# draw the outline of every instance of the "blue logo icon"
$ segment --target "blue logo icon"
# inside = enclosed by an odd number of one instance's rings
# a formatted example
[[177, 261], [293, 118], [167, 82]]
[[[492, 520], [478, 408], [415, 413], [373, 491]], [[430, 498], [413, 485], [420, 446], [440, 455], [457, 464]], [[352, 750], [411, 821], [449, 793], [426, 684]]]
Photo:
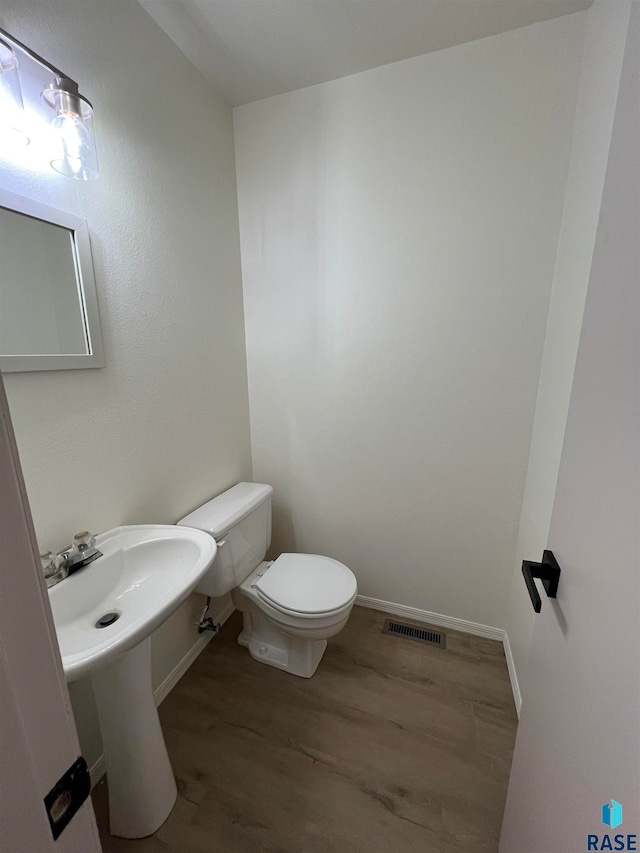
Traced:
[[623, 819], [622, 814], [623, 810], [621, 804], [612, 799], [610, 803], [602, 804], [602, 823], [607, 826], [613, 829], [620, 825]]

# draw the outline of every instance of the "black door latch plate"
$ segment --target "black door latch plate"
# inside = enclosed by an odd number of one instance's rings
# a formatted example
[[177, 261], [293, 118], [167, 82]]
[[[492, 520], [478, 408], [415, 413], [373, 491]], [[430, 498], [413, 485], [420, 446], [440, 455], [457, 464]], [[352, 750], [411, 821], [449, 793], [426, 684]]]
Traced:
[[54, 840], [58, 838], [82, 805], [88, 797], [90, 792], [90, 777], [86, 761], [83, 757], [79, 757], [45, 797], [44, 802]]

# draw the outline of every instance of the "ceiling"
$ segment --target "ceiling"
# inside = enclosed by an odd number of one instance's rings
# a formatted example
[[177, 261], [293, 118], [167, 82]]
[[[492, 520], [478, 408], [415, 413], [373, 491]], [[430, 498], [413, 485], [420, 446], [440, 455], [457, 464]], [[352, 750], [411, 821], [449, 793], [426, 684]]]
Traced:
[[449, 47], [588, 8], [593, 0], [138, 0], [187, 57], [232, 105], [238, 105], [334, 79], [400, 60]]

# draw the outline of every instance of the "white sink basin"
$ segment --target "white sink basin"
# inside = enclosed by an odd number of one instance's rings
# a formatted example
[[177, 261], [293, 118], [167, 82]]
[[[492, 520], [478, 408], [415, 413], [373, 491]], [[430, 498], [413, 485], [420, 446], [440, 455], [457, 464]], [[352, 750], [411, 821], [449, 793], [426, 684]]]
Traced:
[[[96, 545], [104, 555], [48, 590], [65, 674], [69, 682], [90, 674], [100, 722], [109, 787], [110, 825], [112, 834], [128, 838], [142, 838], [155, 832], [169, 816], [177, 796], [177, 789], [160, 726], [152, 687], [151, 672], [150, 635], [188, 596], [214, 560], [217, 548], [214, 538], [200, 530], [169, 525], [120, 526], [97, 537]], [[117, 614], [118, 618], [106, 627], [96, 627], [97, 621], [107, 614]]]
[[[98, 536], [96, 546], [104, 555], [50, 589], [49, 594], [64, 670], [68, 681], [76, 680], [121, 653], [131, 649], [148, 636], [188, 597], [215, 557], [216, 545], [214, 538], [198, 530], [168, 525], [141, 525], [119, 527]], [[106, 627], [96, 628], [96, 621], [108, 613], [118, 613], [118, 620]]]

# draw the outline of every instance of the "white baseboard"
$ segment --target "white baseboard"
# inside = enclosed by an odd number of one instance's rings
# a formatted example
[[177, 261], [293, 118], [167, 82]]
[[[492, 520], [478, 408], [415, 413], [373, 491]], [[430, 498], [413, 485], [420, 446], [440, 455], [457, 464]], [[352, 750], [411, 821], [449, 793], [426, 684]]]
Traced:
[[508, 636], [505, 630], [503, 643], [508, 670], [513, 694], [516, 711], [519, 719], [522, 706], [522, 698], [516, 671], [515, 664]]
[[[155, 705], [159, 706], [209, 642], [215, 637], [211, 632], [206, 632], [199, 636], [193, 645], [174, 668], [154, 691]], [[104, 755], [101, 755], [89, 769], [92, 789], [98, 783], [106, 771]], [[222, 626], [235, 610], [233, 604], [230, 600], [220, 613], [214, 615], [214, 621], [219, 622]]]
[[503, 629], [493, 627], [408, 606], [364, 596], [358, 594], [355, 604], [372, 609], [384, 611], [394, 615], [401, 616], [440, 627], [448, 628], [465, 633], [497, 640], [502, 642], [505, 634]]

